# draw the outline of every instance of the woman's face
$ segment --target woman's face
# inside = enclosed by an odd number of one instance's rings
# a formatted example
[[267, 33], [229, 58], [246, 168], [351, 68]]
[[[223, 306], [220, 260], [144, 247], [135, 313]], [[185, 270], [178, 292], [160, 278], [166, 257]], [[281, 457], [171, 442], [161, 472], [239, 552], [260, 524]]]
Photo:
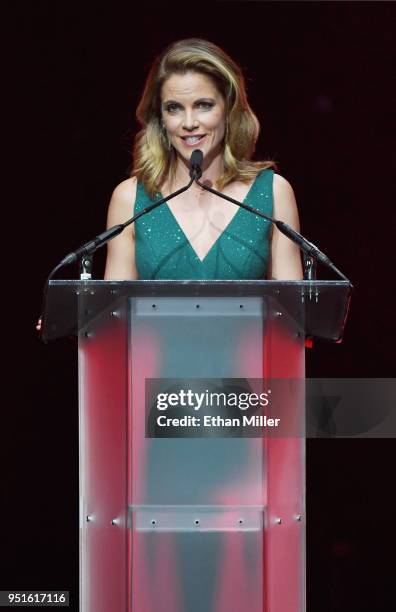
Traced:
[[171, 143], [179, 156], [188, 162], [194, 149], [200, 149], [206, 159], [211, 159], [221, 152], [225, 129], [225, 101], [212, 79], [201, 73], [191, 71], [184, 74], [172, 74], [163, 84], [161, 94], [161, 100], [162, 118], [166, 132]]

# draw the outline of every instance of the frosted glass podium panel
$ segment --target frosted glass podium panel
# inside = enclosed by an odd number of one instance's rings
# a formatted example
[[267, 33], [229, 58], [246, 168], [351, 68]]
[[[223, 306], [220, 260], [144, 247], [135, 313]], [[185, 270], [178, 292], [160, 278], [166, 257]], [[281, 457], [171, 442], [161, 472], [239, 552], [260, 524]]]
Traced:
[[[220, 387], [228, 380], [263, 379], [263, 349], [265, 306], [261, 298], [245, 298], [243, 304], [236, 298], [159, 298], [155, 302], [149, 298], [131, 299], [130, 331], [131, 353], [131, 407], [144, 405], [146, 380], [161, 379], [163, 393], [175, 391], [174, 380], [183, 381], [186, 388], [190, 388], [196, 379], [208, 379]], [[180, 438], [145, 437], [145, 411], [134, 409], [132, 413], [131, 441], [132, 455], [132, 504], [234, 504], [245, 504], [261, 505], [265, 503], [265, 487], [263, 465], [263, 440], [259, 438], [223, 437], [213, 428], [199, 427], [198, 437], [187, 437], [189, 428], [180, 429]], [[162, 435], [158, 427], [157, 436]], [[173, 408], [171, 415], [176, 416]], [[192, 415], [198, 411], [191, 410]]]
[[[270, 359], [266, 364], [264, 345], [271, 328], [271, 318], [280, 314], [264, 297], [190, 297], [132, 298], [130, 302], [131, 448], [131, 552], [132, 610], [174, 612], [224, 612], [263, 612], [265, 597], [264, 586], [265, 524], [268, 519], [267, 446], [265, 436], [245, 437], [243, 430], [228, 431], [199, 427], [199, 431], [183, 430], [178, 437], [162, 437], [159, 427], [153, 437], [146, 436], [156, 406], [147, 406], [147, 381], [154, 380], [164, 394], [178, 391], [178, 381], [183, 383], [185, 389], [208, 388], [243, 388], [258, 394], [266, 388], [266, 373], [271, 374]], [[303, 328], [303, 323], [283, 318], [282, 326], [292, 326], [296, 338]], [[289, 410], [295, 411], [295, 395]], [[303, 465], [301, 456], [297, 467], [301, 472]], [[181, 414], [172, 410], [168, 413], [173, 417]]]

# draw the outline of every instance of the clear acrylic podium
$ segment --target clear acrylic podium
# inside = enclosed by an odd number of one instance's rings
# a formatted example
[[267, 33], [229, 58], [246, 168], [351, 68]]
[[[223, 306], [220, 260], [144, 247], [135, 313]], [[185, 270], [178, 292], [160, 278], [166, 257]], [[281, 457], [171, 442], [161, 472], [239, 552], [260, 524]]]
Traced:
[[[348, 282], [316, 281], [286, 282], [266, 281], [50, 281], [42, 336], [48, 340], [77, 333], [79, 342], [80, 496], [80, 612], [304, 612], [305, 608], [305, 514], [304, 363], [305, 336], [316, 336], [335, 341], [341, 340], [351, 292]], [[263, 428], [262, 435], [252, 437], [211, 435], [168, 437], [148, 437], [146, 428], [145, 383], [149, 380], [286, 380], [282, 395], [282, 415], [297, 426], [295, 434], [271, 436]]]

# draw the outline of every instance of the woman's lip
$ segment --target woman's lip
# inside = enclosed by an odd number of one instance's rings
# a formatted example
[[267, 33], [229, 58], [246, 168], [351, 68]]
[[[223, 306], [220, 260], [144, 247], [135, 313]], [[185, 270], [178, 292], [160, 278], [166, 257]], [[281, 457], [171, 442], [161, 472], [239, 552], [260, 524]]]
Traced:
[[197, 145], [199, 143], [206, 137], [206, 134], [201, 136], [200, 135], [199, 139], [193, 142], [189, 142], [186, 140], [184, 139], [187, 137], [181, 137], [181, 139], [185, 145], [189, 147], [193, 147]]

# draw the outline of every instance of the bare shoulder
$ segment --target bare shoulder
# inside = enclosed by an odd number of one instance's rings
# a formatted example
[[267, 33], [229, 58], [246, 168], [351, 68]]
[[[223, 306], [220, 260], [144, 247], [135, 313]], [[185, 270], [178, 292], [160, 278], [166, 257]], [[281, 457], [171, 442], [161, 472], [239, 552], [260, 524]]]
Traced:
[[[297, 245], [280, 232], [278, 228], [274, 226], [272, 235], [270, 259], [268, 273], [269, 278], [281, 280], [297, 280], [303, 277], [300, 253]], [[299, 232], [299, 217], [295, 198], [293, 190], [289, 182], [278, 174], [274, 174], [273, 189], [273, 217], [286, 223], [295, 230]]]
[[[135, 236], [133, 224], [130, 224], [117, 236], [107, 244], [107, 258], [104, 278], [107, 280], [131, 280], [139, 278], [135, 262]], [[123, 181], [114, 189], [108, 209], [107, 222], [107, 227], [111, 227], [125, 222], [133, 216], [136, 196], [136, 188], [137, 182], [135, 178], [131, 178]]]
[[118, 185], [116, 187], [113, 192], [111, 201], [116, 202], [119, 206], [134, 205], [136, 197], [137, 181], [136, 177], [132, 177], [123, 181]]
[[298, 214], [296, 200], [292, 186], [285, 178], [280, 175], [275, 173], [273, 179], [274, 210], [274, 216], [285, 221], [298, 219]]
[[135, 177], [131, 177], [119, 183], [114, 190], [113, 194], [122, 197], [129, 197], [136, 194], [137, 178]]
[[122, 222], [133, 216], [135, 201], [136, 197], [137, 181], [136, 177], [132, 177], [123, 181], [114, 189], [109, 206], [108, 217], [110, 225]]
[[294, 198], [294, 192], [292, 187], [290, 183], [282, 176], [278, 174], [274, 173], [273, 180], [273, 189], [274, 195], [279, 197], [281, 199]]

